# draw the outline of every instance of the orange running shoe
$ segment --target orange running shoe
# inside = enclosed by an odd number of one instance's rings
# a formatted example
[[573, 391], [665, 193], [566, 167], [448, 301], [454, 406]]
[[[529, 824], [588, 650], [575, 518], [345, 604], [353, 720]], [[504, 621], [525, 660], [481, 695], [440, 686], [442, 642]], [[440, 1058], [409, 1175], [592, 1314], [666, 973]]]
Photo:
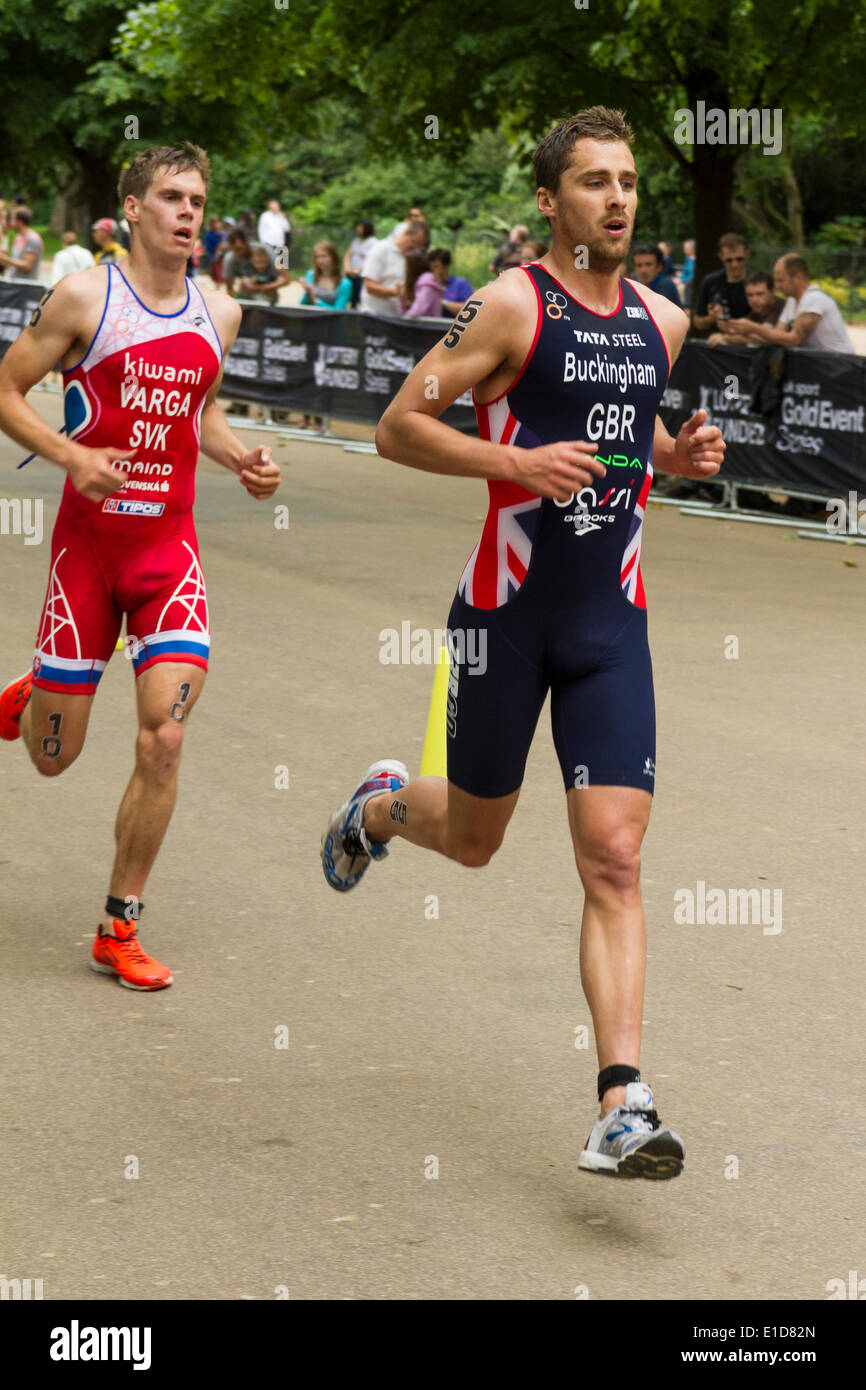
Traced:
[[138, 990], [156, 990], [171, 985], [173, 978], [169, 970], [144, 952], [136, 938], [137, 928], [135, 923], [113, 919], [113, 935], [104, 932], [103, 926], [99, 924], [93, 946], [91, 967], [95, 972], [116, 975], [123, 986]]
[[31, 694], [33, 674], [31, 669], [23, 676], [15, 679], [0, 692], [0, 739], [11, 741], [18, 739], [21, 735], [20, 726], [20, 718]]

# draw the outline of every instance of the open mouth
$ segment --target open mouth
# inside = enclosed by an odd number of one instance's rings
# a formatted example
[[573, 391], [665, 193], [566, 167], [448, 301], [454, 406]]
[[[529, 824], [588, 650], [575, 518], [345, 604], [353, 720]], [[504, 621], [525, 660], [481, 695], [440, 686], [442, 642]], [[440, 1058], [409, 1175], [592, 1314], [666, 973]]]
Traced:
[[187, 246], [190, 245], [192, 237], [190, 229], [180, 228], [175, 230], [174, 234], [174, 239]]
[[604, 224], [604, 230], [610, 235], [616, 237], [620, 237], [625, 234], [627, 227], [626, 221], [614, 218]]

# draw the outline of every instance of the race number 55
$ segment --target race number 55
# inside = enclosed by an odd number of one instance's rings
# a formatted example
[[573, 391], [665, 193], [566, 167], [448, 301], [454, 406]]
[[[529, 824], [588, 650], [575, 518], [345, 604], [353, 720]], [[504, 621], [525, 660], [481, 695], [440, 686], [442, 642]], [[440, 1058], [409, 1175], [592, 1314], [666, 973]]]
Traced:
[[483, 301], [469, 299], [456, 316], [453, 326], [443, 340], [443, 344], [447, 349], [456, 347], [465, 328], [476, 316]]

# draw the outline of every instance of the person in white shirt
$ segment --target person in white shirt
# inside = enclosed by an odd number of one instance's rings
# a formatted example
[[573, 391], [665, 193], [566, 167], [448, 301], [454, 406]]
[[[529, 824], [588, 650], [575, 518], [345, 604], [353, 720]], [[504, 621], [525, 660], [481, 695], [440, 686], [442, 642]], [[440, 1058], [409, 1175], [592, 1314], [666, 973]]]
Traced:
[[[278, 200], [272, 199], [258, 221], [258, 241], [269, 249], [272, 254], [287, 248], [290, 242], [291, 224], [289, 220], [282, 211]], [[282, 258], [276, 262], [284, 269]]]
[[54, 257], [51, 277], [49, 283], [49, 287], [54, 287], [66, 274], [92, 267], [95, 263], [93, 254], [86, 248], [77, 244], [77, 234], [73, 231], [67, 231], [62, 234], [62, 248]]
[[792, 253], [780, 258], [773, 267], [776, 291], [787, 298], [776, 326], [755, 323], [747, 319], [730, 320], [726, 326], [750, 341], [793, 347], [803, 346], [816, 350], [856, 354], [836, 302], [816, 284], [811, 283], [807, 264], [801, 256]]
[[363, 287], [360, 298], [360, 311], [391, 317], [400, 317], [399, 301], [405, 280], [406, 255], [424, 244], [426, 225], [416, 220], [412, 220], [405, 224], [399, 224], [389, 236], [375, 243], [366, 256], [363, 267]]

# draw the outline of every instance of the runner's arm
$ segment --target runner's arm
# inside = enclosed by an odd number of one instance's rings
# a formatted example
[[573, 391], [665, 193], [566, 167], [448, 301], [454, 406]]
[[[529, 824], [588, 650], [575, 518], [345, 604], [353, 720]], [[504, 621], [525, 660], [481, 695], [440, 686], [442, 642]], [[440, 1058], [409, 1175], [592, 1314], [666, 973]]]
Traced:
[[209, 458], [239, 475], [247, 452], [243, 444], [231, 431], [224, 413], [217, 400], [220, 390], [228, 354], [236, 338], [242, 318], [242, 307], [234, 300], [221, 300], [218, 307], [211, 301], [207, 305], [213, 316], [223, 350], [223, 357], [217, 377], [208, 392], [202, 412], [200, 434], [200, 450]]
[[586, 441], [562, 440], [530, 449], [467, 436], [437, 418], [467, 389], [481, 383], [508, 360], [514, 346], [514, 323], [536, 313], [535, 291], [514, 278], [504, 276], [470, 297], [442, 340], [414, 368], [381, 419], [376, 435], [376, 447], [382, 456], [425, 471], [449, 475], [515, 482], [533, 494], [564, 501], [574, 492], [605, 475], [606, 467], [596, 459], [596, 446]]
[[221, 298], [208, 304], [219, 334], [223, 350], [223, 359], [217, 376], [207, 395], [201, 418], [200, 449], [207, 456], [236, 474], [250, 495], [259, 500], [270, 497], [280, 483], [280, 468], [273, 460], [269, 446], [259, 446], [250, 452], [232, 432], [217, 399], [220, 389], [227, 356], [235, 340], [242, 318], [242, 308], [236, 301]]
[[[671, 436], [660, 417], [656, 416], [654, 432], [653, 453], [654, 470], [695, 479], [708, 479], [718, 472], [724, 457], [725, 445], [718, 427], [703, 424], [707, 418], [706, 410], [699, 410], [683, 425], [675, 438]], [[665, 340], [672, 368], [682, 348], [688, 328], [688, 319], [684, 312], [663, 296], [642, 286], [639, 291], [644, 298]]]
[[[89, 275], [89, 271], [67, 277], [42, 297], [27, 326], [10, 346], [0, 364], [0, 430], [29, 451], [67, 470], [81, 454], [82, 448], [43, 421], [26, 399], [27, 393], [55, 368], [81, 333], [82, 319], [92, 302], [93, 282], [81, 285], [80, 274]], [[98, 292], [104, 300], [104, 286], [98, 286]]]

